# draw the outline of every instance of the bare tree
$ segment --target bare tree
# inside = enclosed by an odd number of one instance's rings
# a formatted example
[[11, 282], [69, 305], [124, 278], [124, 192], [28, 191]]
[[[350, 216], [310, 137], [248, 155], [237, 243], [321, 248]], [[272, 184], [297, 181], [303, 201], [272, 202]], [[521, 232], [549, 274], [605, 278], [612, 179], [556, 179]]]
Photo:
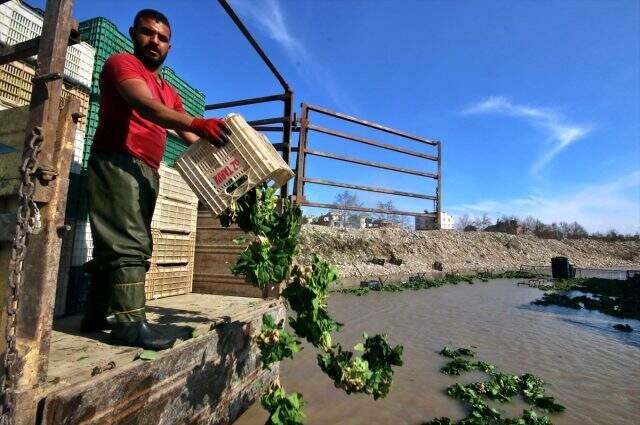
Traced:
[[455, 224], [455, 228], [458, 230], [464, 230], [467, 226], [472, 225], [473, 225], [474, 220], [470, 218], [468, 214], [464, 214], [463, 216], [459, 217], [456, 218]]
[[[362, 207], [363, 203], [359, 199], [356, 193], [348, 190], [344, 190], [344, 191], [337, 194], [334, 200], [334, 204], [338, 205], [340, 207], [347, 207], [349, 206]], [[340, 214], [340, 218], [339, 222], [342, 227], [346, 227], [348, 224], [351, 216], [356, 215], [355, 213], [348, 210], [338, 208], [334, 210], [334, 211]]]
[[[398, 223], [401, 227], [405, 228], [409, 228], [409, 221], [407, 216], [389, 213], [379, 213], [376, 217], [383, 220], [387, 220], [393, 223]], [[393, 201], [390, 200], [385, 202], [377, 202], [377, 208], [385, 210], [391, 212], [398, 209], [394, 205]]]

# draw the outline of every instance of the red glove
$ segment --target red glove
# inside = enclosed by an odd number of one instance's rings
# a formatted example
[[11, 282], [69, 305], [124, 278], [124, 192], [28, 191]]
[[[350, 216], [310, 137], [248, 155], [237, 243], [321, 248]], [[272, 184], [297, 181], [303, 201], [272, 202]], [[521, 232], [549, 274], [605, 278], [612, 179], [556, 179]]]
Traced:
[[212, 118], [206, 119], [198, 118], [194, 118], [191, 123], [189, 131], [191, 131], [200, 137], [206, 139], [213, 144], [218, 147], [224, 146], [229, 140], [228, 135], [230, 135], [230, 131], [226, 126], [225, 122], [221, 119]]

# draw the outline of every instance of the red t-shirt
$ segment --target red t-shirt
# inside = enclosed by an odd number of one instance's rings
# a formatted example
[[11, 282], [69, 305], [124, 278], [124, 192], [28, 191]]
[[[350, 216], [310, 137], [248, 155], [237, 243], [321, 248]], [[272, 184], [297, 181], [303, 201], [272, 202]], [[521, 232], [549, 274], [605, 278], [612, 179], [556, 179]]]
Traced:
[[142, 62], [132, 54], [126, 53], [119, 53], [111, 56], [106, 61], [100, 77], [100, 99], [99, 120], [92, 147], [93, 151], [109, 152], [118, 151], [128, 152], [135, 157], [140, 159], [153, 168], [158, 169], [164, 152], [166, 140], [166, 129], [145, 119], [128, 104], [118, 91], [116, 85], [121, 82], [128, 79], [140, 79], [146, 82], [154, 99], [179, 112], [185, 112], [180, 97], [169, 83], [145, 68]]

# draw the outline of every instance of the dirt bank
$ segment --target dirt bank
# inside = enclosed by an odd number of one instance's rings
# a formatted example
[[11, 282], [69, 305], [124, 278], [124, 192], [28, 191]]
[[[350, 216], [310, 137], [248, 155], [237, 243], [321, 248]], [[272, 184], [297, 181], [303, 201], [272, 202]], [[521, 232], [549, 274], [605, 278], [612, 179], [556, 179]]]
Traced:
[[[640, 241], [610, 242], [591, 240], [547, 240], [528, 235], [515, 236], [499, 233], [445, 231], [425, 231], [415, 232], [398, 229], [346, 229], [309, 225], [304, 225], [301, 234], [302, 252], [305, 257], [315, 252], [322, 258], [336, 265], [344, 279], [365, 276], [409, 275], [414, 273], [433, 271], [434, 262], [438, 261], [442, 263], [445, 271], [455, 271], [486, 270], [490, 271], [517, 270], [522, 265], [549, 265], [551, 256], [566, 256], [578, 267], [640, 267]], [[394, 256], [403, 260], [403, 264], [399, 266], [387, 263], [383, 266], [372, 264], [368, 261], [377, 257], [388, 259]]]

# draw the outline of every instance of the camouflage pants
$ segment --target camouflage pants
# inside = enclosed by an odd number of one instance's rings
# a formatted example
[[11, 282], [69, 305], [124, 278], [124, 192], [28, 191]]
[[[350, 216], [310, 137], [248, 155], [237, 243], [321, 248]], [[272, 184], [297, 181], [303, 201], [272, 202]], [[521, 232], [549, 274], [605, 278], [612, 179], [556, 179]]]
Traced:
[[152, 252], [151, 222], [158, 193], [159, 178], [157, 171], [127, 153], [105, 153], [93, 152], [88, 163], [89, 218], [94, 247], [93, 252], [93, 259], [87, 268], [92, 275], [88, 309], [106, 314], [108, 306], [118, 322], [140, 321], [145, 319], [145, 295], [144, 288], [145, 278]]

